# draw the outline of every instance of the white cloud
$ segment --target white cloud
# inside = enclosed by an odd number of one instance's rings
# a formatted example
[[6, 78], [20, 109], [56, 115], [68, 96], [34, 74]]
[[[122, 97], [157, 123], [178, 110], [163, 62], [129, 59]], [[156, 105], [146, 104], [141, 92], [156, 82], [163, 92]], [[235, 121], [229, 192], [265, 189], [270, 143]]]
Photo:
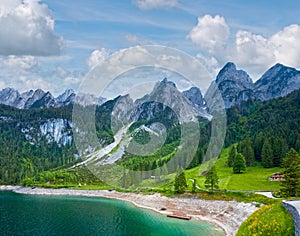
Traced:
[[300, 25], [294, 24], [284, 28], [282, 31], [280, 31], [269, 38], [270, 43], [274, 49], [274, 54], [276, 58], [277, 61], [293, 66], [300, 68]]
[[16, 88], [20, 91], [26, 91], [32, 89], [41, 89], [45, 91], [49, 91], [53, 90], [53, 85], [50, 83], [44, 80], [43, 78], [39, 77], [35, 77], [29, 78], [31, 77], [20, 76], [19, 79], [20, 85]]
[[278, 32], [267, 38], [261, 35], [252, 34], [251, 32], [244, 31], [240, 31], [236, 33], [235, 51], [232, 60], [236, 61], [240, 66], [252, 68], [256, 68], [256, 76], [262, 73], [272, 65], [276, 63], [281, 63], [285, 65], [300, 68], [300, 46], [299, 42], [300, 38], [300, 25], [291, 25], [286, 27], [282, 30]]
[[63, 92], [67, 88], [77, 89], [84, 75], [82, 71], [75, 70], [71, 70], [61, 67], [53, 67], [53, 65], [49, 66], [49, 62], [41, 62], [41, 59], [45, 59], [45, 57], [41, 58], [32, 56], [17, 56], [11, 55], [9, 56], [4, 56], [0, 57], [0, 88], [11, 87], [19, 90], [20, 91], [24, 91], [32, 89], [40, 88], [44, 90], [49, 90], [53, 95], [57, 95]]
[[59, 54], [62, 46], [62, 38], [57, 36], [54, 31], [54, 21], [49, 10], [47, 5], [42, 3], [38, 0], [1, 0], [0, 7], [0, 54], [5, 55], [37, 55], [42, 56], [55, 55]]
[[94, 50], [91, 54], [87, 60], [87, 63], [90, 68], [94, 67], [95, 66], [101, 62], [102, 62], [108, 58], [109, 54], [109, 52], [104, 48], [99, 49], [101, 50]]
[[198, 22], [196, 26], [191, 30], [187, 37], [189, 39], [202, 50], [206, 51], [211, 54], [218, 52], [223, 52], [227, 43], [229, 35], [229, 27], [223, 17], [217, 15], [217, 16], [213, 17], [209, 15], [205, 15], [204, 17], [198, 18]]
[[168, 8], [177, 7], [179, 6], [179, 2], [176, 0], [133, 0], [132, 2], [141, 9], [144, 10], [154, 9], [163, 8]]
[[246, 64], [264, 64], [267, 62], [273, 62], [275, 58], [273, 57], [273, 53], [271, 50], [269, 40], [260, 35], [256, 35], [246, 31], [238, 31], [236, 35], [236, 39], [235, 43], [236, 51], [234, 56], [233, 54], [233, 60], [235, 60], [241, 64], [245, 65]]
[[[145, 83], [145, 78], [147, 78], [146, 82], [151, 82], [161, 80], [167, 76], [168, 78], [177, 82], [179, 77], [193, 82], [195, 86], [200, 87], [205, 90], [209, 86], [211, 79], [204, 67], [202, 67], [196, 59], [181, 51], [167, 47], [153, 45], [149, 46], [137, 46], [120, 50], [120, 51], [114, 53], [106, 60], [102, 63], [98, 64], [88, 75], [80, 86], [81, 92], [89, 93], [103, 96], [107, 98], [113, 98], [120, 94], [126, 94], [128, 90], [128, 86], [133, 88], [137, 86], [141, 83]], [[118, 80], [119, 76], [123, 78], [123, 80]], [[130, 94], [134, 97], [139, 97], [134, 95]], [[112, 81], [116, 82], [113, 85]]]
[[300, 69], [300, 26], [295, 24], [286, 27], [282, 30], [268, 37], [258, 34], [253, 33], [248, 31], [238, 30], [235, 36], [235, 40], [233, 42], [229, 41], [230, 36], [229, 32], [230, 30], [223, 17], [207, 15], [198, 19], [198, 23], [190, 32], [187, 37], [189, 39], [200, 49], [202, 54], [198, 58], [203, 65], [210, 71], [217, 71], [228, 61], [233, 61], [240, 67], [248, 71], [254, 80], [259, 78], [269, 67], [276, 63], [280, 63]]
[[35, 57], [31, 56], [23, 56], [19, 57], [12, 55], [11, 55], [2, 61], [2, 65], [8, 67], [12, 68], [14, 70], [30, 70], [37, 66], [38, 64], [38, 62]]

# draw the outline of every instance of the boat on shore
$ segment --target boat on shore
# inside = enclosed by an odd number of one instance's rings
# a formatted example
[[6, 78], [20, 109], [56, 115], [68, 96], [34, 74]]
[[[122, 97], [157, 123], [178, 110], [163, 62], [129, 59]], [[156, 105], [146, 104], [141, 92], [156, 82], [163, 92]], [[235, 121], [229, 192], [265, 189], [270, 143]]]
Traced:
[[186, 215], [187, 214], [179, 213], [171, 213], [173, 214], [168, 214], [167, 217], [175, 218], [180, 219], [187, 220], [191, 220], [191, 217]]

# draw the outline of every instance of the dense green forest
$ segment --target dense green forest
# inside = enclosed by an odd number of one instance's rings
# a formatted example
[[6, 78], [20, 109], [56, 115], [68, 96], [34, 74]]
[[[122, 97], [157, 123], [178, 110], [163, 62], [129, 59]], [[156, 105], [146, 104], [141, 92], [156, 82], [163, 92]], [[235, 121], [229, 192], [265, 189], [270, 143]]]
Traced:
[[[54, 142], [50, 142], [43, 136], [35, 145], [26, 139], [24, 133], [21, 132], [22, 128], [34, 127], [38, 131], [40, 125], [52, 119], [61, 119], [72, 120], [72, 106], [68, 106], [59, 108], [53, 108], [37, 109], [21, 110], [4, 105], [0, 105], [0, 146], [0, 184], [19, 184], [23, 179], [33, 177], [38, 173], [52, 169], [66, 167], [73, 163], [80, 161], [76, 158], [77, 150], [74, 143], [64, 145]], [[109, 101], [104, 105], [95, 109], [96, 115], [96, 129], [98, 137], [105, 143], [111, 143], [113, 140], [113, 135], [110, 129], [109, 118], [114, 101]], [[72, 136], [72, 131], [71, 127], [66, 127], [70, 132]]]
[[291, 147], [300, 152], [300, 90], [297, 90], [285, 97], [270, 100], [265, 102], [253, 101], [247, 102], [232, 108], [227, 111], [227, 117], [228, 121], [227, 132], [225, 142], [225, 148], [235, 143], [239, 143], [238, 147], [238, 151], [243, 153], [246, 158], [248, 157], [247, 165], [250, 166], [254, 164], [251, 155], [251, 149], [253, 150], [256, 161], [262, 162], [262, 165], [267, 168], [275, 166], [281, 166], [282, 160]]
[[[237, 151], [245, 156], [247, 166], [252, 166], [259, 162], [265, 167], [281, 166], [283, 158], [291, 147], [300, 152], [300, 89], [285, 97], [271, 100], [265, 102], [253, 101], [246, 102], [227, 110], [227, 129], [224, 147], [228, 147], [238, 142]], [[0, 184], [18, 184], [24, 179], [32, 177], [44, 171], [67, 167], [80, 160], [74, 157], [77, 152], [74, 143], [63, 146], [53, 142], [49, 143], [46, 139], [41, 139], [37, 146], [28, 142], [20, 129], [29, 125], [37, 126], [50, 119], [58, 118], [72, 120], [72, 106], [56, 108], [21, 110], [0, 104], [0, 142], [1, 146], [0, 153]], [[148, 121], [143, 115], [128, 130], [133, 133], [134, 140], [142, 144], [147, 142], [149, 135], [145, 132], [134, 132], [135, 128], [143, 125], [147, 126], [155, 122], [162, 122], [166, 128], [166, 140], [161, 149], [152, 154], [140, 157], [126, 152], [118, 164], [132, 170], [154, 170], [158, 165], [166, 172], [174, 172], [181, 165], [180, 161], [175, 162], [171, 170], [164, 167], [173, 156], [177, 149], [180, 142], [180, 125], [170, 110], [161, 108], [157, 110], [156, 115]], [[116, 100], [105, 102], [102, 106], [97, 106], [95, 110], [97, 136], [107, 144], [113, 142], [113, 133], [111, 129], [111, 113]], [[210, 138], [211, 123], [203, 118], [199, 118], [201, 136], [196, 154], [189, 160], [182, 160], [189, 163], [189, 168], [199, 165], [203, 160]], [[189, 149], [185, 148], [187, 157]], [[149, 173], [155, 175], [154, 171]]]

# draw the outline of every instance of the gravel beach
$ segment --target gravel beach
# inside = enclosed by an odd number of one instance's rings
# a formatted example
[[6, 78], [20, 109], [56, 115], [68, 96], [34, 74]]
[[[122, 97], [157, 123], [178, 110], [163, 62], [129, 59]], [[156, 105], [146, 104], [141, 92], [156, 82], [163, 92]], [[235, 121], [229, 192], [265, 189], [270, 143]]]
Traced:
[[221, 228], [225, 233], [227, 235], [235, 235], [243, 221], [247, 219], [252, 213], [258, 209], [255, 204], [249, 203], [244, 203], [233, 201], [217, 201], [203, 200], [196, 198], [166, 197], [156, 193], [151, 195], [147, 195], [132, 193], [127, 193], [104, 190], [83, 190], [61, 189], [55, 189], [33, 188], [14, 186], [0, 186], [0, 190], [9, 190], [21, 194], [50, 195], [69, 195], [76, 196], [99, 197], [111, 198], [129, 202], [139, 207], [155, 211], [166, 215], [172, 213], [182, 213], [192, 217], [193, 220], [206, 221], [214, 224]]

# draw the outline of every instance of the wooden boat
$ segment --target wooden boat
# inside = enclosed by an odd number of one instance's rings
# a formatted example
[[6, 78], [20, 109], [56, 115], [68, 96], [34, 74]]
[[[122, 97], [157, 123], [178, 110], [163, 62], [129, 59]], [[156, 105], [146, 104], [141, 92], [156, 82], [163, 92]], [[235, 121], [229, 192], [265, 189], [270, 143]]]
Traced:
[[168, 214], [167, 217], [175, 218], [180, 219], [187, 220], [191, 220], [191, 217], [181, 213], [171, 213], [173, 214]]

